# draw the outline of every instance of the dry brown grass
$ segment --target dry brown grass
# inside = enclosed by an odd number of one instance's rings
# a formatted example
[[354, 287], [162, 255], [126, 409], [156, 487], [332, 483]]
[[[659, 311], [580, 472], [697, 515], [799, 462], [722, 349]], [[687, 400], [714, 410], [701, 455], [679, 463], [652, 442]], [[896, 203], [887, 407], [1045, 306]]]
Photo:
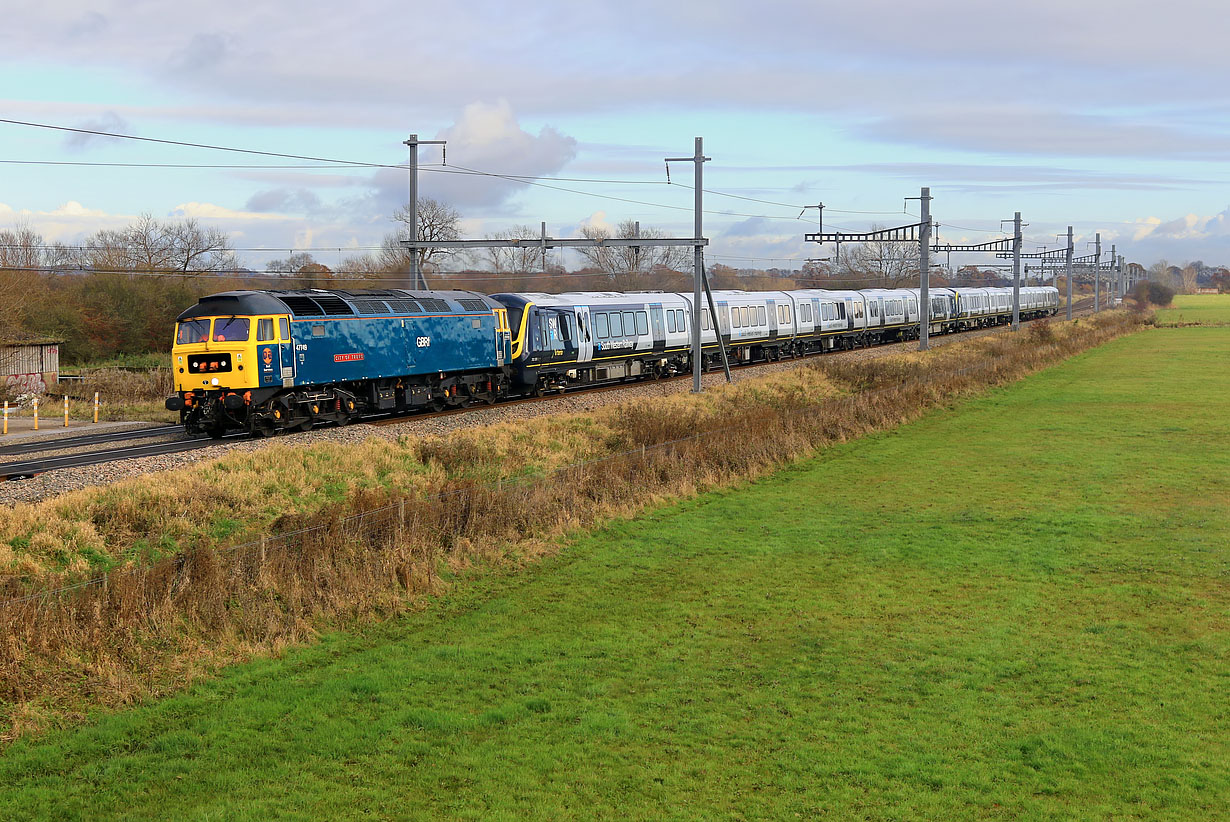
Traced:
[[[0, 521], [0, 546], [9, 574], [0, 606], [0, 698], [8, 707], [6, 736], [95, 705], [114, 705], [176, 688], [219, 665], [307, 640], [324, 623], [383, 617], [414, 605], [416, 595], [439, 588], [441, 570], [479, 563], [522, 563], [553, 547], [555, 537], [674, 498], [759, 476], [815, 449], [914, 419], [930, 408], [1007, 381], [1139, 327], [1140, 319], [1117, 312], [1039, 332], [975, 339], [932, 351], [857, 362], [820, 359], [790, 372], [700, 395], [674, 395], [659, 403], [618, 406], [583, 415], [562, 415], [397, 444], [371, 440], [363, 447], [276, 448], [229, 456], [205, 466], [78, 493], [38, 506], [25, 506]], [[93, 553], [122, 564], [100, 582], [45, 596], [35, 592], [82, 578]], [[133, 548], [153, 533], [177, 551], [150, 561]]]

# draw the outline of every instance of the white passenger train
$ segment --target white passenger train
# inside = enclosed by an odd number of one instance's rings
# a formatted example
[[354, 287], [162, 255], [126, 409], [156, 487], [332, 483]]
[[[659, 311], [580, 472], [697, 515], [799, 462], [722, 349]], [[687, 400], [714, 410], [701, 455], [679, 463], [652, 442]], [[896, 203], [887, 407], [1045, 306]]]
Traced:
[[[692, 294], [655, 292], [576, 292], [559, 294], [531, 293], [496, 294], [491, 297], [508, 308], [510, 326], [514, 331], [512, 350], [513, 382], [523, 389], [543, 391], [641, 376], [666, 376], [691, 371]], [[724, 346], [732, 362], [770, 361], [806, 354], [918, 338], [920, 330], [919, 289], [875, 289], [842, 291], [806, 289], [793, 291], [748, 292], [733, 290], [715, 291], [716, 325], [706, 302], [702, 302], [701, 323], [703, 365], [707, 370], [720, 364], [719, 346]], [[939, 334], [1008, 323], [1012, 313], [1012, 288], [930, 288], [929, 333]], [[1021, 319], [1055, 315], [1059, 305], [1058, 289], [1049, 286], [1020, 288]]]

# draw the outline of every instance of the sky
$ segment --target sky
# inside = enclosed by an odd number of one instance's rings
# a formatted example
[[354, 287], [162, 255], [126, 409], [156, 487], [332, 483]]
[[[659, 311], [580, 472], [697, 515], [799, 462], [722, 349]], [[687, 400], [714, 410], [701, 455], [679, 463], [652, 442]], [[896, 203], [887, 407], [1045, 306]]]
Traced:
[[1026, 252], [1060, 246], [1068, 224], [1074, 227], [1077, 254], [1092, 253], [1095, 234], [1131, 261], [1230, 263], [1230, 98], [1226, 78], [1230, 17], [1215, 0], [1085, 0], [888, 2], [661, 0], [426, 3], [419, 0], [273, 3], [130, 0], [8, 0], [0, 47], [0, 119], [315, 158], [305, 160], [151, 143], [0, 122], [0, 229], [25, 225], [66, 244], [146, 215], [190, 218], [225, 231], [252, 269], [304, 249], [329, 266], [379, 244], [408, 195], [405, 140], [411, 132], [448, 145], [420, 147], [420, 195], [443, 200], [461, 212], [463, 236], [482, 238], [518, 225], [546, 226], [551, 237], [576, 237], [583, 226], [636, 220], [677, 237], [693, 236], [693, 165], [663, 161], [693, 154], [695, 137], [703, 137], [706, 261], [742, 268], [793, 268], [832, 251], [804, 241], [824, 203], [824, 229], [856, 231], [916, 222], [920, 188], [929, 185], [941, 242], [976, 243], [1002, 237], [1001, 221], [1023, 213]]

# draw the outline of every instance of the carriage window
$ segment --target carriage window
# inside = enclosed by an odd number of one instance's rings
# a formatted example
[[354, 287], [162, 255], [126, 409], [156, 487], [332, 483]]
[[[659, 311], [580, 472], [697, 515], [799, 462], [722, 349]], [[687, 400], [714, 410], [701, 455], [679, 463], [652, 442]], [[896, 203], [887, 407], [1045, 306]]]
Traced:
[[633, 336], [636, 332], [635, 312], [628, 311], [623, 313], [623, 327], [625, 336]]
[[686, 331], [687, 329], [686, 312], [682, 309], [677, 310], [678, 318], [678, 326], [681, 331]]
[[757, 306], [757, 313], [759, 322], [758, 324], [762, 326], [767, 325], [767, 317], [766, 310], [765, 306]]
[[599, 339], [605, 339], [610, 336], [609, 331], [608, 315], [605, 313], [599, 313], [595, 315], [597, 335]]
[[624, 334], [622, 318], [622, 314], [619, 312], [613, 312], [609, 315], [610, 319], [610, 333], [611, 337], [620, 337]]
[[702, 322], [702, 330], [711, 330], [712, 326], [710, 315], [708, 309], [703, 309], [701, 318]]
[[676, 332], [676, 326], [675, 311], [668, 311], [666, 314], [667, 330], [670, 334]]
[[846, 308], [844, 303], [838, 303], [836, 307], [837, 309], [837, 319], [846, 319]]
[[742, 327], [750, 327], [751, 324], [749, 314], [749, 309], [746, 305], [740, 308], [741, 320]]
[[575, 335], [572, 333], [574, 318], [573, 314], [561, 314], [560, 335], [562, 340], [566, 342], [571, 341]]
[[636, 314], [636, 334], [643, 336], [648, 334], [648, 325], [647, 312], [643, 311], [638, 311]]

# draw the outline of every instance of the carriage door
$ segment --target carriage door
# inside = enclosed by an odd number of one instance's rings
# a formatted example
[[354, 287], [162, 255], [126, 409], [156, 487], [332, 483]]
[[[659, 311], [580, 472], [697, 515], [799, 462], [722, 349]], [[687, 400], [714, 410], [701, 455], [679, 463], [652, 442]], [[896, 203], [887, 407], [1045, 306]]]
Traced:
[[652, 352], [661, 352], [665, 350], [666, 342], [663, 308], [661, 304], [651, 304], [649, 308], [650, 320], [650, 328], [652, 335]]
[[[295, 358], [294, 341], [291, 335], [291, 325], [288, 317], [277, 317], [279, 343], [277, 347], [279, 351], [279, 375], [281, 383], [284, 387], [293, 386], [295, 374]], [[264, 365], [264, 354], [262, 350], [262, 368]]]
[[576, 343], [577, 353], [577, 362], [590, 362], [593, 357], [593, 341], [594, 333], [591, 323], [591, 314], [588, 306], [577, 306], [575, 309], [577, 318], [578, 330]]

